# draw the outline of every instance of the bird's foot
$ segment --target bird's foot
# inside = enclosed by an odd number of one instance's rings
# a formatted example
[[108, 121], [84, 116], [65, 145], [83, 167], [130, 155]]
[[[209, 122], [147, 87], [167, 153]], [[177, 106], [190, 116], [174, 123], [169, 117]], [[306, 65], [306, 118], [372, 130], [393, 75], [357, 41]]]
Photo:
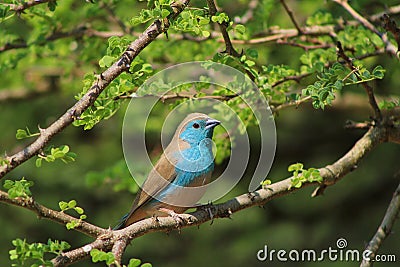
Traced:
[[185, 219], [179, 214], [174, 212], [173, 210], [165, 208], [159, 208], [158, 210], [162, 212], [167, 214], [175, 220], [178, 226], [183, 225], [185, 223]]
[[198, 211], [199, 210], [206, 210], [210, 209], [213, 205], [213, 204], [211, 201], [206, 204], [199, 205], [196, 207]]
[[209, 202], [209, 203], [202, 205], [198, 206], [197, 209], [198, 210], [205, 210], [208, 214], [211, 220], [211, 225], [213, 222], [214, 216], [212, 210], [213, 206], [212, 202]]

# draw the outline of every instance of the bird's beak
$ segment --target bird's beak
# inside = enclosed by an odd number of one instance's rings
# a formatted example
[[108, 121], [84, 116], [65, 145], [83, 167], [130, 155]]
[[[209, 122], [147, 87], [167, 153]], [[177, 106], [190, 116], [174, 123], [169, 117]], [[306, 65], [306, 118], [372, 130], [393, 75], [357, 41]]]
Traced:
[[221, 123], [220, 122], [220, 121], [213, 119], [209, 118], [208, 120], [207, 118], [206, 125], [205, 129], [208, 129], [213, 128]]

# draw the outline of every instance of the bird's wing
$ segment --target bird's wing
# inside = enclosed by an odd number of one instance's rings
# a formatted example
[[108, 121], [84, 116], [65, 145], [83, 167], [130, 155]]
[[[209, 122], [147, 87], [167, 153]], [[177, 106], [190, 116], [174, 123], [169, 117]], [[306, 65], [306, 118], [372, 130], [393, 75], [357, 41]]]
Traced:
[[176, 166], [177, 160], [175, 156], [174, 158], [173, 151], [171, 145], [167, 147], [167, 148], [158, 161], [154, 167], [150, 172], [147, 178], [142, 186], [139, 190], [134, 201], [130, 212], [127, 217], [128, 219], [136, 211], [155, 196], [171, 183], [176, 177], [175, 164]]

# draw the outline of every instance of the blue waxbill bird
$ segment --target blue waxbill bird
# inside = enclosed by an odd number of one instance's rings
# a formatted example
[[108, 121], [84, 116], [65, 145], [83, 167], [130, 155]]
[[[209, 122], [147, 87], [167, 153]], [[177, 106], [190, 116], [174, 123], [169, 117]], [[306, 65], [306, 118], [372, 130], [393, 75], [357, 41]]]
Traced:
[[212, 139], [214, 128], [221, 122], [201, 113], [192, 113], [185, 118], [178, 127], [170, 143], [148, 176], [141, 188], [138, 192], [132, 206], [131, 211], [122, 218], [120, 223], [114, 228], [115, 230], [124, 228], [138, 221], [151, 216], [170, 216], [179, 219], [177, 214], [185, 212], [189, 208], [195, 206], [205, 192], [205, 187], [202, 186], [209, 183], [214, 166], [214, 157], [212, 151]]

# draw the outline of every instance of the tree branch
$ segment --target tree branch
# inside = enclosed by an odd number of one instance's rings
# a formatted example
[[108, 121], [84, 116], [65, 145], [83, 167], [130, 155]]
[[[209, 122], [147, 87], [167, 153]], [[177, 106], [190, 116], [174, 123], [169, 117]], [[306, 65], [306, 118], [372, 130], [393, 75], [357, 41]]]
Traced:
[[374, 14], [369, 17], [370, 21], [379, 21], [385, 14], [388, 15], [395, 15], [400, 13], [400, 5], [396, 5], [398, 6], [387, 7], [385, 10], [385, 11]]
[[[117, 252], [126, 245], [123, 238], [127, 238], [126, 244], [139, 237], [152, 232], [167, 232], [179, 228], [179, 229], [199, 225], [217, 218], [226, 218], [239, 211], [254, 206], [263, 206], [271, 200], [286, 195], [303, 188], [312, 185], [328, 186], [336, 183], [347, 174], [356, 169], [361, 160], [374, 148], [378, 145], [388, 140], [388, 132], [386, 128], [382, 126], [376, 126], [369, 129], [359, 141], [342, 157], [332, 164], [319, 169], [321, 175], [323, 179], [322, 185], [315, 182], [304, 182], [300, 188], [292, 187], [292, 177], [280, 181], [267, 186], [254, 192], [241, 195], [221, 204], [210, 205], [198, 208], [195, 212], [181, 215], [182, 219], [182, 223], [178, 226], [174, 218], [170, 217], [148, 218], [135, 223], [123, 229], [115, 231], [111, 231], [107, 234], [98, 238], [98, 239], [89, 245], [66, 252], [62, 255], [53, 259], [54, 266], [65, 266], [71, 264], [76, 261], [89, 256], [91, 249], [96, 248], [105, 251], [109, 251], [114, 247], [113, 251]], [[64, 264], [58, 264], [61, 258]]]
[[[131, 63], [137, 55], [159, 35], [168, 29], [169, 24], [163, 24], [163, 22], [156, 20], [134, 41], [129, 46], [119, 59], [111, 66], [99, 75], [85, 95], [72, 107], [51, 125], [47, 128], [40, 131], [40, 136], [32, 143], [17, 153], [11, 156], [8, 156], [4, 159], [9, 163], [0, 166], [0, 179], [13, 169], [40, 152], [54, 136], [68, 126], [84, 112], [89, 107], [94, 103], [97, 98], [106, 88], [112, 81], [122, 73], [129, 70]], [[184, 0], [175, 2], [172, 4], [173, 13], [169, 15], [169, 19], [175, 19], [183, 10], [188, 4], [190, 0]]]
[[381, 246], [386, 237], [390, 234], [392, 229], [395, 222], [398, 217], [400, 208], [400, 184], [399, 184], [393, 195], [392, 199], [390, 203], [383, 219], [377, 231], [365, 249], [365, 250], [369, 250], [372, 254], [370, 256], [370, 261], [363, 259], [360, 266], [363, 267], [367, 267], [372, 266], [374, 257]]
[[[70, 222], [76, 221], [80, 220], [63, 212], [53, 210], [46, 207], [42, 205], [37, 202], [32, 198], [15, 198], [11, 199], [6, 192], [0, 190], [0, 202], [1, 202], [25, 208], [32, 211], [37, 214], [39, 218], [43, 218], [51, 220], [61, 224], [65, 225]], [[89, 236], [96, 237], [100, 235], [105, 234], [107, 230], [83, 221], [82, 221], [73, 229], [85, 234]]]
[[7, 5], [11, 8], [9, 9], [18, 13], [16, 14], [19, 14], [23, 12], [24, 10], [37, 5], [50, 2], [56, 0], [30, 0], [25, 2], [24, 2], [20, 4], [9, 4]]

